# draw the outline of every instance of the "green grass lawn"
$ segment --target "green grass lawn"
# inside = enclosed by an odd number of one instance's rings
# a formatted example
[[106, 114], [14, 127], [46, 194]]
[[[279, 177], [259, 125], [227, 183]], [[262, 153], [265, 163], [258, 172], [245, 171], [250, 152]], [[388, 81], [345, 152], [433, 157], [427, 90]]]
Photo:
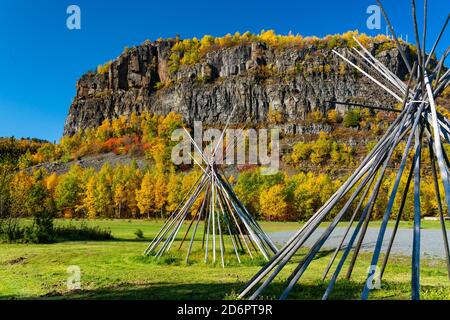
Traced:
[[[86, 223], [110, 228], [116, 240], [97, 242], [67, 242], [52, 244], [33, 245], [17, 244], [0, 244], [0, 298], [77, 299], [222, 299], [233, 298], [243, 287], [246, 282], [260, 269], [264, 262], [261, 258], [250, 260], [247, 256], [241, 265], [237, 264], [235, 257], [230, 251], [225, 270], [219, 264], [203, 263], [203, 252], [198, 248], [194, 253], [188, 266], [184, 261], [185, 246], [180, 252], [175, 251], [167, 257], [159, 260], [143, 257], [142, 253], [150, 240], [162, 226], [162, 221], [129, 220], [95, 220]], [[397, 256], [392, 258], [382, 283], [382, 289], [374, 291], [370, 298], [377, 299], [410, 299], [410, 258]], [[423, 260], [421, 274], [421, 291], [423, 299], [450, 299], [450, 286], [444, 260]], [[324, 251], [311, 265], [289, 298], [296, 299], [320, 299], [328, 283], [320, 280], [323, 270], [330, 258], [330, 253]], [[339, 280], [331, 298], [358, 300], [371, 255], [364, 252], [358, 261], [351, 281]], [[280, 294], [286, 279], [304, 253], [303, 251], [284, 270], [264, 295], [268, 298], [276, 298]], [[81, 270], [81, 291], [68, 291], [66, 283], [68, 275], [67, 268], [71, 265], [78, 265]], [[286, 223], [262, 222], [262, 226], [267, 232], [299, 229], [300, 223]], [[137, 241], [134, 231], [139, 228], [144, 232], [145, 239]], [[58, 219], [57, 223], [82, 223], [62, 221]], [[178, 240], [172, 248], [177, 249]]]

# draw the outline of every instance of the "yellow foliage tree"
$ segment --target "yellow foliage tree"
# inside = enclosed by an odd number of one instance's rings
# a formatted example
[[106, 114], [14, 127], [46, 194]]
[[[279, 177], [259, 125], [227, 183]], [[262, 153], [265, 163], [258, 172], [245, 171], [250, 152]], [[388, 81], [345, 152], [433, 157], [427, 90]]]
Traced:
[[134, 165], [130, 166], [126, 172], [127, 179], [126, 188], [126, 200], [128, 209], [133, 215], [137, 215], [138, 211], [138, 208], [136, 196], [136, 190], [140, 189], [142, 177], [141, 171], [138, 169], [136, 164]]
[[128, 121], [126, 117], [124, 116], [119, 116], [121, 117], [112, 120], [111, 124], [112, 130], [114, 134], [115, 137], [121, 137], [126, 133], [128, 126]]
[[85, 192], [81, 207], [79, 208], [85, 210], [89, 219], [93, 219], [97, 217], [96, 202], [96, 179], [95, 177], [91, 177], [88, 181], [85, 188]]
[[58, 184], [58, 177], [56, 173], [52, 173], [52, 174], [47, 177], [46, 176], [45, 183], [46, 187], [50, 194], [53, 196], [56, 188]]
[[25, 171], [21, 171], [14, 175], [10, 183], [10, 210], [13, 216], [23, 216], [33, 214], [29, 211], [30, 203], [30, 193], [33, 186], [33, 177], [28, 175]]
[[114, 189], [114, 196], [113, 194], [114, 200], [114, 204], [117, 209], [118, 214], [118, 218], [121, 218], [121, 214], [126, 202], [126, 192], [125, 187], [121, 184], [117, 184]]
[[262, 30], [264, 31], [261, 31], [260, 38], [261, 40], [268, 43], [269, 45], [276, 46], [278, 43], [277, 35], [275, 34], [274, 30], [270, 30], [266, 31]]
[[136, 197], [137, 205], [140, 211], [141, 215], [147, 214], [147, 217], [150, 218], [150, 213], [154, 207], [154, 194], [153, 190], [154, 186], [154, 178], [152, 173], [149, 170], [143, 177], [140, 189], [136, 191]]
[[107, 140], [111, 137], [111, 125], [109, 120], [107, 119], [105, 119], [102, 123], [97, 129], [97, 133], [96, 135], [98, 139], [102, 142], [106, 141]]
[[276, 110], [273, 108], [271, 104], [270, 103], [269, 108], [268, 115], [267, 115], [269, 123], [272, 124], [279, 124], [283, 122], [283, 115], [281, 111], [280, 110]]
[[111, 218], [113, 214], [113, 196], [111, 187], [112, 181], [112, 169], [108, 162], [104, 165], [103, 165], [97, 176], [96, 187], [96, 191], [95, 204], [97, 212], [100, 214]]
[[343, 119], [339, 112], [335, 110], [330, 110], [327, 114], [327, 120], [329, 123], [334, 124], [341, 123]]
[[260, 205], [261, 214], [268, 220], [280, 219], [285, 217], [287, 212], [287, 207], [286, 196], [284, 188], [284, 185], [276, 184], [264, 192], [261, 192], [259, 201]]
[[182, 196], [181, 195], [182, 191], [181, 184], [181, 180], [179, 176], [172, 170], [172, 171], [169, 175], [168, 181], [167, 184], [167, 209], [169, 212], [173, 212], [182, 200]]
[[[194, 185], [198, 178], [201, 174], [201, 172], [197, 170], [194, 170], [189, 173], [183, 177], [182, 185], [181, 188], [182, 192], [182, 196], [184, 196]], [[191, 209], [191, 212], [195, 212], [200, 206], [202, 201], [202, 197], [198, 197], [196, 201], [194, 203]]]
[[133, 111], [130, 116], [129, 125], [132, 132], [137, 133], [139, 132], [140, 128], [140, 120], [138, 115]]
[[155, 172], [154, 179], [154, 186], [153, 190], [154, 194], [153, 196], [154, 200], [154, 209], [159, 212], [160, 212], [161, 216], [162, 219], [163, 217], [163, 212], [167, 203], [167, 190], [166, 177], [164, 173], [162, 165], [157, 165], [156, 174]]

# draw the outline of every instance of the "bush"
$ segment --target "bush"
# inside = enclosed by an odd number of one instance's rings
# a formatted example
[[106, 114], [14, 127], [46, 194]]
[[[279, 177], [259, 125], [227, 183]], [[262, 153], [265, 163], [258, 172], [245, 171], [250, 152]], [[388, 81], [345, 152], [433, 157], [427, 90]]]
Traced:
[[24, 228], [19, 225], [18, 219], [11, 218], [8, 218], [4, 219], [0, 219], [0, 241], [13, 242], [15, 242], [21, 239], [23, 239], [24, 235]]
[[157, 90], [159, 90], [163, 88], [164, 88], [165, 85], [164, 82], [158, 82], [154, 85], [154, 89]]
[[300, 142], [294, 145], [292, 153], [287, 157], [289, 165], [296, 166], [300, 165], [301, 161], [307, 160], [316, 165], [322, 164], [327, 161], [331, 160], [334, 164], [348, 165], [352, 163], [352, 159], [354, 155], [354, 150], [345, 144], [339, 143], [329, 135], [323, 132], [321, 132], [318, 139], [310, 142]]
[[97, 226], [91, 227], [84, 222], [79, 226], [73, 225], [71, 224], [63, 226], [57, 226], [54, 230], [55, 240], [60, 241], [85, 241], [89, 240], [94, 241], [110, 240], [114, 239], [111, 233], [111, 229], [101, 229]]
[[144, 234], [142, 230], [141, 229], [137, 229], [134, 233], [136, 235], [137, 239], [142, 239], [144, 238]]
[[300, 142], [293, 146], [293, 151], [291, 155], [291, 159], [294, 165], [297, 165], [300, 161], [301, 160], [305, 160], [309, 159], [310, 155], [312, 152], [312, 146], [310, 143]]
[[309, 115], [309, 118], [313, 121], [317, 123], [318, 123], [322, 122], [324, 118], [324, 114], [319, 110], [314, 110], [316, 111], [312, 111]]
[[361, 118], [360, 112], [357, 110], [350, 110], [345, 113], [345, 114], [343, 122], [345, 127], [349, 128], [350, 127], [359, 127]]
[[109, 61], [103, 65], [99, 65], [97, 68], [97, 73], [100, 74], [104, 74], [108, 72], [109, 72], [110, 66], [112, 62], [113, 61]]
[[25, 241], [31, 243], [49, 243], [54, 241], [53, 215], [47, 211], [43, 211], [36, 214], [33, 224], [29, 227], [25, 227], [24, 238]]
[[283, 116], [282, 112], [278, 110], [274, 110], [270, 104], [269, 109], [269, 111], [267, 116], [269, 124], [281, 124], [283, 121]]
[[339, 112], [338, 112], [335, 110], [330, 110], [327, 115], [327, 119], [330, 124], [333, 124], [342, 123], [343, 119]]

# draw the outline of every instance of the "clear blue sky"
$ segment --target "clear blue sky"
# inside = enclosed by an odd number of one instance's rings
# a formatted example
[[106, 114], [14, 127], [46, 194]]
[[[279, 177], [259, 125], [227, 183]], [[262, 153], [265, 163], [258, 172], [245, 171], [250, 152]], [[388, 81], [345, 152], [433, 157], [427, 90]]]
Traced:
[[[179, 0], [163, 1], [143, 0], [111, 1], [101, 0], [28, 0], [0, 0], [0, 136], [33, 137], [56, 140], [61, 137], [65, 118], [74, 95], [76, 81], [82, 74], [98, 65], [118, 56], [126, 46], [132, 46], [149, 39], [172, 37], [178, 34], [183, 38], [201, 37], [205, 34], [220, 36], [229, 33], [250, 31], [256, 33], [263, 29], [275, 29], [277, 33], [286, 34], [291, 31], [295, 34], [322, 36], [356, 29], [371, 35], [381, 32], [366, 29], [366, 9], [375, 0], [317, 0], [313, 1], [291, 0], [279, 0], [270, 2], [237, 0], [217, 1], [183, 1]], [[383, 0], [398, 34], [409, 35], [409, 40], [413, 40], [410, 0]], [[428, 48], [430, 48], [450, 9], [450, 0], [429, 0], [429, 27]], [[66, 26], [66, 8], [74, 3], [81, 8], [81, 30], [68, 30]], [[438, 51], [439, 55], [449, 43], [450, 30], [448, 30]], [[383, 20], [381, 33], [385, 32], [385, 24]], [[421, 7], [423, 1], [417, 0]]]

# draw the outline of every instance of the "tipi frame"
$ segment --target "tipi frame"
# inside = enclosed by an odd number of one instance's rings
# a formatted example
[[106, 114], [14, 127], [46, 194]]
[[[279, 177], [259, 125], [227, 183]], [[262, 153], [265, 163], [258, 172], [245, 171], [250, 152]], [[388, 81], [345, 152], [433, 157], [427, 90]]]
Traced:
[[[447, 213], [450, 217], [450, 195], [449, 162], [443, 143], [450, 143], [450, 121], [436, 110], [436, 100], [450, 84], [450, 69], [445, 70], [444, 63], [450, 51], [450, 46], [436, 65], [432, 66], [432, 57], [449, 21], [449, 15], [430, 52], [425, 51], [427, 15], [427, 0], [424, 1], [424, 25], [422, 39], [420, 39], [417, 24], [415, 0], [411, 0], [417, 51], [417, 58], [414, 63], [410, 63], [381, 3], [377, 0], [404, 62], [410, 73], [408, 85], [403, 82], [355, 39], [361, 49], [345, 52], [332, 51], [401, 103], [403, 108], [392, 110], [398, 112], [398, 116], [372, 150], [348, 179], [312, 217], [285, 245], [247, 284], [239, 296], [257, 299], [291, 260], [299, 250], [330, 214], [331, 210], [335, 209], [339, 212], [310, 247], [288, 279], [286, 286], [279, 299], [286, 299], [339, 223], [344, 221], [344, 217], [351, 216], [340, 243], [335, 249], [322, 277], [324, 281], [330, 272], [334, 268], [322, 299], [328, 299], [346, 262], [347, 272], [345, 278], [350, 278], [367, 231], [374, 205], [378, 200], [378, 194], [394, 151], [401, 142], [406, 142], [394, 184], [390, 190], [368, 273], [361, 295], [361, 299], [368, 299], [372, 288], [371, 282], [377, 275], [381, 281], [384, 273], [403, 212], [410, 184], [413, 183], [414, 218], [411, 282], [411, 299], [420, 299], [420, 256], [421, 220], [420, 189], [423, 152], [425, 148], [429, 150], [431, 169], [438, 206], [449, 277], [450, 277], [450, 254], [443, 212], [443, 200], [447, 207]], [[393, 203], [398, 196], [401, 203], [395, 219], [395, 225], [380, 269], [377, 268], [380, 258], [388, 222], [393, 216]], [[400, 181], [404, 173], [408, 180], [402, 195], [399, 191]], [[444, 186], [444, 196], [440, 195], [439, 186], [440, 182]], [[407, 169], [407, 160], [412, 154], [412, 162]], [[352, 256], [349, 262], [348, 259], [352, 251]]]
[[[211, 146], [210, 156], [203, 152], [200, 147], [185, 128], [185, 132], [190, 142], [201, 157], [200, 161], [190, 154], [190, 156], [203, 173], [197, 180], [181, 202], [165, 222], [163, 226], [145, 251], [145, 255], [160, 257], [169, 251], [174, 243], [184, 224], [191, 217], [178, 248], [180, 250], [185, 242], [189, 241], [185, 260], [188, 264], [201, 221], [204, 221], [203, 232], [201, 243], [204, 250], [204, 261], [207, 262], [212, 254], [212, 262], [216, 263], [218, 256], [216, 251], [220, 251], [220, 262], [223, 268], [225, 266], [226, 246], [226, 234], [230, 240], [237, 261], [241, 264], [241, 254], [246, 253], [253, 259], [255, 255], [261, 254], [267, 260], [279, 250], [239, 199], [225, 175], [216, 162], [217, 152], [236, 107], [234, 107], [220, 138], [215, 147]], [[195, 210], [195, 204], [201, 201]]]

